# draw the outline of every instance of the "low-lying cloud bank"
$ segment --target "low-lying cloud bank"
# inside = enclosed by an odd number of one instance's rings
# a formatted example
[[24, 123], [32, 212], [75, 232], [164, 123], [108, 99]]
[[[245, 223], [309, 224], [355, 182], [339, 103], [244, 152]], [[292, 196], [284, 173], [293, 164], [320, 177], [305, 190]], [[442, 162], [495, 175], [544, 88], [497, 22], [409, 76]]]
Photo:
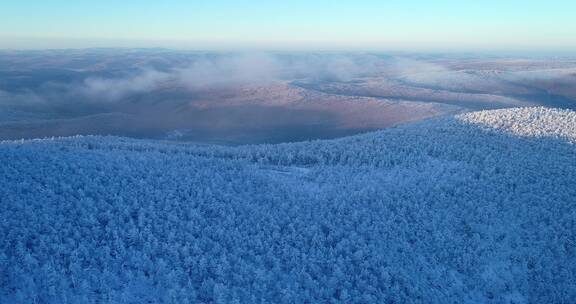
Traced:
[[[307, 79], [317, 81], [349, 81], [361, 76], [372, 75], [378, 72], [383, 60], [375, 56], [367, 55], [314, 55], [288, 56], [260, 53], [247, 53], [205, 58], [197, 58], [185, 66], [176, 65], [164, 70], [144, 66], [119, 76], [105, 77], [88, 73], [76, 81], [66, 83], [46, 79], [37, 87], [21, 89], [15, 92], [9, 87], [0, 87], [0, 105], [14, 107], [31, 111], [45, 111], [49, 109], [60, 110], [64, 107], [77, 108], [84, 106], [89, 107], [108, 107], [112, 103], [124, 101], [134, 95], [148, 93], [161, 89], [177, 89], [193, 93], [200, 90], [207, 90], [221, 87], [254, 84], [265, 85], [275, 81], [299, 79]], [[161, 100], [166, 103], [171, 100]]]
[[[203, 56], [194, 58], [186, 65], [175, 64], [164, 69], [159, 69], [143, 64], [136, 69], [120, 73], [120, 76], [104, 76], [87, 73], [80, 75], [78, 81], [62, 82], [45, 79], [40, 86], [12, 92], [10, 87], [0, 87], [0, 105], [4, 106], [8, 105], [33, 110], [36, 106], [41, 112], [51, 107], [59, 109], [66, 105], [74, 108], [83, 105], [103, 105], [123, 101], [136, 94], [143, 94], [162, 89], [175, 89], [193, 92], [221, 87], [251, 84], [265, 85], [274, 81], [294, 80], [350, 82], [364, 76], [382, 76], [393, 79], [399, 79], [417, 84], [430, 85], [442, 85], [448, 82], [455, 83], [481, 83], [489, 80], [470, 73], [461, 73], [436, 62], [403, 57], [380, 56], [369, 54], [297, 54], [244, 53], [213, 56]], [[576, 80], [576, 66], [563, 69], [556, 69], [510, 72], [499, 75], [500, 79], [491, 79], [488, 81], [538, 81], [567, 79]]]

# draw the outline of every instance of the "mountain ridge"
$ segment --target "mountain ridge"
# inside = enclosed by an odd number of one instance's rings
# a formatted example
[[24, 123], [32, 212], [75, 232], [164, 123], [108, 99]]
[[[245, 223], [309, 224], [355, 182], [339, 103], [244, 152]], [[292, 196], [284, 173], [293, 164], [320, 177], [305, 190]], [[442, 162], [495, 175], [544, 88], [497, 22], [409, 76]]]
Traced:
[[565, 302], [576, 297], [574, 248], [576, 217], [576, 111], [542, 108], [519, 108], [465, 113], [343, 138], [295, 143], [236, 146], [191, 145], [112, 137], [81, 137], [47, 140], [4, 141], [0, 145], [0, 233], [4, 240], [0, 246], [0, 302], [15, 303], [107, 302], [128, 303], [151, 301], [161, 303], [210, 302], [345, 302], [350, 303], [405, 302], [415, 303], [478, 302], [511, 303]]

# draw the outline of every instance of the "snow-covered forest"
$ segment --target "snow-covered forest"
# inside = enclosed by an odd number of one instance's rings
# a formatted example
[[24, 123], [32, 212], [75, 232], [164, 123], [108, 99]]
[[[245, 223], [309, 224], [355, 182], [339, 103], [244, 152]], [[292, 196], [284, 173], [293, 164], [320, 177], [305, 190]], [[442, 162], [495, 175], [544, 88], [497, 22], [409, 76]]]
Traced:
[[232, 147], [184, 144], [113, 137], [81, 137], [1, 142], [0, 150], [0, 303], [570, 303], [576, 299], [576, 111], [539, 108], [519, 108], [467, 113], [334, 140]]

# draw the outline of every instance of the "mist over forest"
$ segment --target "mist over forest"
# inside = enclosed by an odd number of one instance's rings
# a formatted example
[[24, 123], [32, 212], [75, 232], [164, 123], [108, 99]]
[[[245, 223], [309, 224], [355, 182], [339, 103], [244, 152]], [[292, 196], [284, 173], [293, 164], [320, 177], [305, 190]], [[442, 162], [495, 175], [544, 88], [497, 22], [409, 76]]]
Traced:
[[285, 142], [338, 137], [380, 129], [439, 116], [475, 110], [528, 106], [542, 106], [572, 109], [576, 107], [576, 60], [570, 58], [482, 55], [338, 52], [198, 52], [161, 49], [87, 49], [74, 50], [0, 51], [0, 139], [12, 139], [80, 135], [110, 135], [197, 142], [232, 144]]

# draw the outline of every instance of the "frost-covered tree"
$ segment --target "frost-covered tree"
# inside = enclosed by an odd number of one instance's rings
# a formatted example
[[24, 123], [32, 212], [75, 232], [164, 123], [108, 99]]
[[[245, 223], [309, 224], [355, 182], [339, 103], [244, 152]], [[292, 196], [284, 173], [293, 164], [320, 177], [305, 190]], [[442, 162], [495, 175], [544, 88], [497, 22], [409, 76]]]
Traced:
[[0, 303], [399, 303], [567, 303], [576, 298], [575, 226], [576, 170], [576, 112], [539, 108], [525, 108], [470, 113], [331, 141], [233, 147], [176, 144], [111, 137], [78, 137], [0, 143]]

